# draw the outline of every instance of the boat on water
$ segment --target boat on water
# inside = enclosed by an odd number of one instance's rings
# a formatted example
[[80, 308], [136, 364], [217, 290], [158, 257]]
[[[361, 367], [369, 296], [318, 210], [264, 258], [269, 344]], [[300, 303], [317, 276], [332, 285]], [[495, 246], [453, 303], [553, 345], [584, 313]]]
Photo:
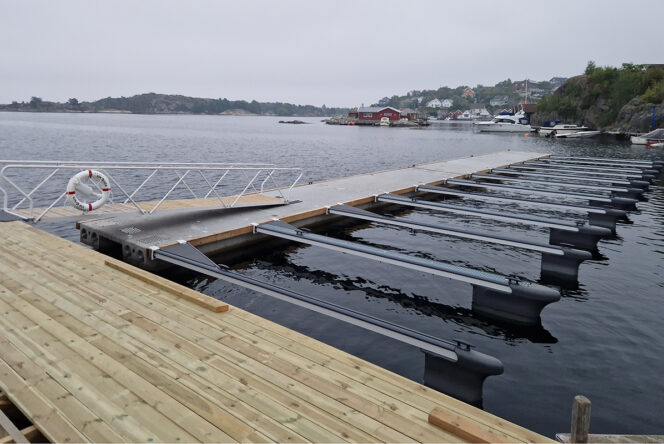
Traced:
[[379, 124], [379, 126], [390, 126], [390, 121], [388, 117], [381, 117]]
[[558, 123], [551, 127], [543, 126], [539, 128], [539, 134], [544, 136], [548, 136], [552, 135], [558, 137], [569, 134], [588, 131], [590, 129], [588, 127], [580, 126], [573, 124], [568, 124]]
[[533, 131], [528, 119], [522, 109], [520, 111], [515, 114], [506, 113], [502, 113], [494, 117], [492, 120], [484, 122], [474, 122], [474, 127], [480, 132], [529, 132]]
[[600, 132], [602, 131], [580, 131], [571, 133], [556, 134], [555, 137], [558, 138], [587, 138], [594, 137], [602, 133]]
[[646, 145], [650, 142], [661, 143], [659, 142], [664, 142], [664, 128], [660, 128], [643, 135], [637, 136], [631, 136], [630, 140], [632, 144], [641, 145]]

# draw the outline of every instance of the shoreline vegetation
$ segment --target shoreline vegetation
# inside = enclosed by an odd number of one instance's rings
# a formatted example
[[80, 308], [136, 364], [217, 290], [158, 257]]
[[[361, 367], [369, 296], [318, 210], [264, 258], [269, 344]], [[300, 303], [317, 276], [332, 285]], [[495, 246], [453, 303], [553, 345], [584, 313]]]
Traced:
[[[576, 123], [598, 129], [622, 132], [644, 132], [664, 126], [664, 83], [664, 65], [636, 65], [625, 62], [620, 68], [610, 67], [597, 67], [593, 61], [589, 62], [583, 75], [573, 77], [550, 95], [543, 97], [537, 104], [537, 110], [532, 119], [534, 124], [540, 124], [547, 120], [561, 120], [572, 123]], [[654, 107], [655, 119], [660, 118], [653, 129], [651, 125]]]
[[323, 104], [320, 108], [312, 105], [297, 105], [289, 103], [273, 102], [263, 102], [238, 100], [199, 98], [177, 95], [149, 93], [126, 97], [113, 98], [109, 97], [91, 102], [80, 102], [75, 98], [70, 98], [66, 103], [48, 101], [33, 96], [29, 102], [15, 102], [0, 105], [0, 111], [29, 112], [95, 113], [148, 114], [196, 114], [219, 115], [274, 116], [317, 117], [327, 117], [348, 112], [348, 108], [327, 107]]
[[[462, 86], [455, 88], [442, 87], [436, 90], [413, 90], [402, 96], [383, 97], [376, 105], [417, 110], [421, 114], [440, 118], [456, 110], [484, 108], [491, 113], [516, 108], [524, 101], [536, 102], [537, 108], [530, 121], [538, 126], [549, 120], [560, 120], [601, 130], [630, 133], [646, 132], [664, 125], [664, 65], [637, 65], [623, 62], [622, 67], [598, 67], [591, 60], [583, 74], [571, 78], [555, 77], [548, 81], [535, 82], [528, 80], [512, 82], [510, 78], [491, 87], [478, 85], [473, 88]], [[15, 102], [0, 105], [0, 111], [19, 112], [158, 114], [268, 116], [299, 117], [326, 117], [325, 123], [343, 125], [349, 123], [348, 108], [292, 104], [288, 103], [202, 98], [177, 95], [146, 93], [129, 97], [105, 98], [90, 102], [80, 102], [74, 97], [63, 103], [44, 100], [33, 96], [29, 102]], [[441, 101], [449, 101], [449, 108], [441, 108]], [[651, 126], [655, 110], [655, 125]], [[282, 123], [300, 123], [295, 121], [283, 121]]]

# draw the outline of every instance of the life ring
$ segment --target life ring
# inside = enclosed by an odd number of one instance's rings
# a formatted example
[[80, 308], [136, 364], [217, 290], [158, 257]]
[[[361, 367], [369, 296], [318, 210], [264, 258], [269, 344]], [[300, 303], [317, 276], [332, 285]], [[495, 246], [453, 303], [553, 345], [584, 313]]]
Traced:
[[[88, 212], [98, 209], [108, 201], [110, 194], [110, 184], [108, 178], [100, 172], [95, 170], [86, 170], [78, 173], [69, 180], [66, 190], [66, 197], [69, 204], [82, 211]], [[97, 179], [101, 187], [101, 196], [90, 187], [80, 182], [85, 178], [90, 179]], [[98, 197], [96, 201], [89, 203], [81, 201], [77, 196], [77, 188], [79, 189], [79, 193], [88, 195]]]

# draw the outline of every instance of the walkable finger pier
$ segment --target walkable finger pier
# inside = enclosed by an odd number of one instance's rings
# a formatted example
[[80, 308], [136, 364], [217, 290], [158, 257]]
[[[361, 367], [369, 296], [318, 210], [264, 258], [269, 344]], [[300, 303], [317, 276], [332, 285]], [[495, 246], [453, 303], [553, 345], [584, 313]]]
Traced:
[[[460, 340], [434, 337], [330, 302], [252, 278], [223, 266], [224, 255], [258, 246], [265, 241], [296, 242], [430, 275], [432, 279], [453, 279], [472, 287], [471, 311], [486, 319], [528, 326], [539, 324], [547, 306], [561, 299], [556, 283], [576, 282], [583, 262], [591, 258], [601, 239], [613, 236], [664, 167], [662, 162], [555, 156], [506, 151], [306, 184], [264, 189], [279, 169], [269, 165], [206, 164], [142, 165], [151, 175], [132, 192], [122, 188], [115, 173], [127, 165], [5, 161], [0, 173], [5, 213], [30, 221], [51, 217], [71, 217], [68, 209], [48, 215], [54, 206], [35, 208], [31, 192], [5, 176], [6, 170], [38, 168], [48, 173], [37, 189], [55, 175], [47, 169], [93, 171], [124, 192], [124, 202], [111, 202], [105, 212], [87, 214], [77, 222], [82, 242], [93, 247], [93, 251], [19, 222], [0, 223], [4, 243], [0, 248], [0, 310], [5, 321], [0, 325], [0, 387], [5, 404], [0, 424], [13, 442], [44, 439], [67, 442], [255, 442], [545, 442], [549, 439], [480, 410], [484, 379], [503, 373], [503, 363]], [[425, 363], [424, 386], [298, 333], [157, 276], [152, 271], [180, 267], [256, 291], [421, 349]], [[418, 257], [315, 233], [316, 226], [343, 221], [371, 222], [493, 245], [503, 245], [541, 254], [541, 275], [550, 285]], [[425, 224], [375, 211], [386, 206], [459, 214], [490, 224], [497, 221], [549, 230], [548, 238], [532, 241], [444, 223]], [[174, 172], [177, 179], [163, 199], [144, 202], [136, 199], [137, 191], [162, 169]], [[219, 197], [216, 187], [230, 171], [242, 171], [250, 181], [238, 195]], [[521, 207], [560, 210], [575, 216], [557, 219], [529, 215]], [[210, 189], [199, 197], [185, 179], [192, 171], [199, 172]], [[195, 199], [166, 200], [173, 188], [186, 185]], [[462, 204], [466, 201], [501, 203], [501, 211]], [[8, 206], [10, 191], [19, 190], [15, 206]], [[264, 173], [259, 191], [253, 184]], [[220, 177], [205, 177], [211, 170]]]

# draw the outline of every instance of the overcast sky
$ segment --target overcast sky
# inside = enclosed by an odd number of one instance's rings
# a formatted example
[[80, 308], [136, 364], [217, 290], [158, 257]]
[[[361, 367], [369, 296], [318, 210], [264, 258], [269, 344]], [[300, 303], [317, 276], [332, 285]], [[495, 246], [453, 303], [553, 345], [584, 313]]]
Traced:
[[600, 65], [618, 66], [623, 62], [664, 63], [663, 0], [547, 1], [471, 0], [441, 1], [343, 1], [180, 1], [0, 0], [0, 103], [29, 100], [31, 96], [60, 101], [73, 97], [85, 100], [153, 92], [208, 97], [336, 106], [368, 105], [382, 97], [418, 89], [480, 84], [491, 85], [506, 78], [542, 80], [557, 76], [567, 77], [582, 73], [589, 59]]

